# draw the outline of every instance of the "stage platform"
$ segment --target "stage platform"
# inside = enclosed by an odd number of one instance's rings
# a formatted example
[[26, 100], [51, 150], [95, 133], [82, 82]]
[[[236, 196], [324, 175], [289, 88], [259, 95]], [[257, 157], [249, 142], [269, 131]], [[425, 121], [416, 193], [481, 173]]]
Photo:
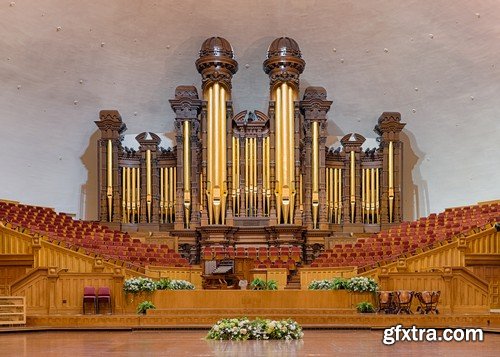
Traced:
[[1, 327], [0, 331], [53, 330], [78, 330], [99, 329], [108, 330], [165, 329], [208, 329], [218, 320], [222, 318], [239, 317], [281, 319], [292, 318], [302, 325], [306, 329], [375, 329], [384, 328], [400, 324], [407, 327], [415, 326], [420, 327], [446, 328], [451, 327], [479, 327], [494, 332], [500, 332], [500, 314], [496, 313], [482, 314], [449, 314], [427, 315], [416, 314], [408, 315], [397, 315], [380, 313], [362, 314], [351, 311], [339, 311], [335, 309], [301, 309], [284, 311], [279, 309], [241, 310], [236, 311], [226, 310], [224, 312], [215, 310], [175, 309], [171, 310], [151, 310], [145, 315], [124, 314], [102, 315], [56, 315], [46, 316], [38, 315], [28, 316], [26, 327]]

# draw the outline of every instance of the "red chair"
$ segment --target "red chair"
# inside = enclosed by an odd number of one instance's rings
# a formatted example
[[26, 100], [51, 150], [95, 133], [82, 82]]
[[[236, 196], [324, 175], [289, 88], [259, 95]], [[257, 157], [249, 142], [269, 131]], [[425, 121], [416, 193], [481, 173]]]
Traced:
[[83, 313], [85, 316], [86, 312], [86, 303], [92, 303], [94, 313], [97, 313], [97, 301], [95, 288], [90, 286], [86, 286], [85, 288], [84, 286], [83, 305]]
[[110, 288], [108, 287], [99, 287], [97, 297], [97, 309], [98, 313], [101, 313], [101, 304], [106, 303], [108, 308], [109, 314], [112, 314], [112, 306], [110, 292]]

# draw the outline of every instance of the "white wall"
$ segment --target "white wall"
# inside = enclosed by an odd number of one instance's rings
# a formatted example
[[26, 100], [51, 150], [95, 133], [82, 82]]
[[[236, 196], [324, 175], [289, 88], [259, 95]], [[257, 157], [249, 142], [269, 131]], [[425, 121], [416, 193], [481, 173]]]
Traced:
[[407, 125], [404, 131], [407, 187], [404, 193], [406, 219], [449, 207], [500, 198], [500, 140], [500, 2], [495, 0], [341, 1], [230, 1], [90, 0], [16, 0], [14, 5], [8, 0], [0, 3], [0, 153], [0, 197], [53, 207], [89, 219], [96, 219], [96, 121], [100, 109], [118, 109], [129, 129], [126, 133], [169, 132], [173, 129], [173, 115], [168, 102], [178, 84], [200, 85], [200, 76], [193, 65], [204, 38], [216, 35], [227, 38], [233, 46], [240, 68], [233, 81], [233, 97], [236, 112], [246, 109], [267, 111], [268, 79], [261, 69], [267, 47], [275, 37], [290, 36], [299, 43], [307, 64], [301, 79], [302, 89], [309, 85], [325, 86], [334, 103], [329, 118], [331, 136], [355, 132], [371, 138], [376, 120], [382, 111], [400, 111]]

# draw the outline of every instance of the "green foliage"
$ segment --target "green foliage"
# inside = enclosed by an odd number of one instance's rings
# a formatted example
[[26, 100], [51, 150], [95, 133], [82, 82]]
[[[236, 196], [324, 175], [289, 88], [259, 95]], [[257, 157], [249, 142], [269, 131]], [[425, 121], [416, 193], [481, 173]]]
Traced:
[[277, 282], [273, 280], [270, 280], [266, 282], [265, 280], [259, 278], [255, 278], [250, 284], [252, 290], [276, 290], [278, 289]]
[[245, 317], [243, 318], [220, 319], [211, 329], [207, 335], [207, 339], [216, 340], [288, 340], [301, 339], [303, 336], [302, 328], [298, 323], [290, 319], [286, 320], [277, 321], [266, 319], [257, 319], [252, 321]]
[[371, 313], [375, 312], [374, 306], [369, 302], [363, 301], [365, 302], [360, 302], [357, 306], [357, 311], [361, 313]]
[[144, 301], [140, 303], [139, 303], [136, 310], [137, 312], [137, 314], [146, 314], [146, 311], [149, 309], [156, 309], [156, 306], [150, 301]]
[[357, 292], [374, 292], [378, 290], [378, 285], [374, 279], [365, 277], [355, 277], [348, 279], [337, 277], [330, 280], [314, 280], [309, 284], [308, 289], [311, 290], [339, 290], [346, 289], [350, 291]]
[[171, 282], [172, 281], [168, 278], [163, 278], [156, 282], [156, 289], [159, 290], [168, 290], [170, 286]]

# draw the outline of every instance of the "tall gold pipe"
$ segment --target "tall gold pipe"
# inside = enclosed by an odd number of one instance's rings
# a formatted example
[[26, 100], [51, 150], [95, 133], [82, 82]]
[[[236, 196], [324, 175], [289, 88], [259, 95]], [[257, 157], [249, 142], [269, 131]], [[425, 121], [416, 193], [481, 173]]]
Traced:
[[248, 215], [253, 217], [253, 209], [254, 205], [253, 198], [253, 193], [254, 189], [253, 180], [254, 177], [253, 172], [254, 167], [253, 164], [254, 160], [253, 151], [253, 138], [249, 138], [248, 142], [249, 144], [249, 211]]
[[299, 202], [300, 210], [303, 211], [303, 174], [300, 174], [299, 181]]
[[296, 192], [295, 181], [295, 149], [294, 140], [295, 136], [294, 129], [294, 121], [295, 117], [294, 112], [294, 100], [295, 95], [294, 90], [292, 86], [288, 86], [288, 110], [287, 127], [289, 132], [288, 136], [289, 160], [289, 177], [290, 197], [290, 204], [289, 223], [293, 223], [294, 212], [295, 204], [295, 196]]
[[238, 136], [236, 139], [236, 146], [235, 144], [236, 150], [236, 177], [235, 181], [236, 195], [236, 207], [233, 208], [238, 212], [238, 216], [241, 214], [240, 209], [240, 157], [240, 140]]
[[290, 174], [289, 170], [290, 162], [289, 158], [290, 151], [288, 135], [289, 137], [289, 131], [288, 127], [290, 123], [289, 124], [288, 97], [288, 84], [284, 82], [281, 86], [281, 94], [282, 98], [281, 102], [282, 108], [281, 107], [282, 113], [281, 127], [282, 135], [281, 142], [283, 159], [282, 168], [282, 193], [283, 215], [283, 222], [287, 225], [289, 222], [290, 196], [289, 176]]
[[262, 211], [264, 216], [266, 215], [267, 211], [266, 204], [267, 204], [266, 200], [267, 180], [267, 164], [266, 159], [267, 161], [266, 152], [266, 137], [262, 138], [262, 190], [261, 195], [262, 199], [263, 207]]
[[393, 146], [393, 142], [389, 140], [388, 157], [388, 187], [389, 209], [389, 223], [393, 222], [393, 211], [394, 191], [394, 159], [393, 157], [394, 153]]
[[236, 150], [235, 143], [236, 139], [233, 135], [231, 145], [232, 161], [231, 159], [232, 165], [231, 169], [232, 177], [232, 187], [231, 194], [233, 210], [235, 216], [237, 216], [236, 207], [236, 191], [235, 187], [236, 179]]
[[267, 191], [266, 195], [267, 201], [267, 213], [269, 216], [270, 212], [270, 203], [271, 195], [270, 166], [270, 139], [268, 136], [266, 139], [267, 144], [266, 147], [266, 154], [267, 160], [266, 158], [267, 166], [267, 176], [266, 181]]
[[204, 208], [203, 203], [203, 192], [204, 187], [203, 182], [203, 175], [201, 172], [199, 176], [200, 188], [200, 212], [202, 212]]
[[214, 223], [218, 224], [221, 208], [220, 210], [221, 198], [221, 182], [219, 181], [221, 156], [220, 151], [220, 136], [221, 134], [219, 130], [220, 126], [220, 86], [218, 82], [213, 84], [214, 90], [214, 97], [212, 105], [214, 125], [212, 132], [213, 142], [214, 146], [213, 150], [214, 170], [212, 171], [213, 179], [213, 195], [214, 217]]
[[135, 224], [136, 222], [135, 218], [136, 216], [136, 169], [134, 168], [132, 168], [131, 177], [131, 190], [132, 188], [131, 196], [132, 198], [131, 207], [132, 220]]
[[249, 169], [250, 171], [249, 162], [249, 138], [245, 138], [245, 211], [248, 215], [249, 205]]
[[131, 210], [131, 169], [132, 168], [128, 167], [126, 169], [126, 187], [127, 195], [126, 193], [127, 209], [127, 220], [130, 224], [131, 220], [131, 216], [130, 218]]
[[207, 117], [207, 184], [206, 191], [208, 200], [207, 201], [207, 209], [210, 225], [213, 221], [213, 192], [212, 190], [214, 181], [213, 180], [212, 170], [213, 160], [213, 133], [214, 129], [213, 120], [213, 111], [214, 91], [213, 86], [209, 86], [208, 89], [207, 102], [208, 100]]
[[336, 168], [335, 167], [333, 172], [334, 174], [333, 179], [333, 183], [332, 183], [334, 190], [333, 194], [334, 216], [334, 223], [339, 223], [337, 222], [338, 206], [338, 180], [338, 169]]
[[337, 223], [341, 224], [342, 214], [342, 210], [343, 204], [342, 199], [343, 201], [342, 182], [342, 169], [338, 169], [338, 214]]
[[375, 223], [375, 170], [373, 167], [371, 170], [371, 191], [370, 208], [370, 212], [372, 219], [372, 223]]
[[277, 219], [278, 225], [281, 221], [282, 197], [282, 187], [283, 183], [282, 172], [282, 162], [283, 156], [281, 148], [282, 132], [281, 126], [282, 126], [281, 122], [283, 121], [282, 114], [282, 108], [281, 87], [277, 86], [274, 91], [275, 107], [275, 183], [276, 203]]
[[351, 150], [350, 155], [350, 194], [351, 216], [351, 222], [354, 223], [355, 221], [356, 196], [355, 179], [355, 152]]
[[313, 228], [317, 228], [318, 215], [319, 207], [319, 131], [318, 122], [312, 122], [312, 144], [313, 148], [312, 169], [312, 204], [313, 224]]
[[191, 178], [190, 143], [190, 123], [187, 121], [183, 121], [183, 145], [184, 149], [183, 156], [184, 163], [183, 167], [184, 183], [184, 198], [185, 220], [185, 224], [186, 228], [189, 228], [190, 219], [191, 197]]
[[380, 198], [379, 193], [379, 177], [380, 173], [378, 168], [376, 169], [375, 180], [375, 223], [378, 223], [379, 221], [379, 202]]
[[258, 207], [257, 200], [258, 191], [257, 182], [257, 138], [253, 138], [253, 165], [254, 165], [253, 169], [253, 173], [254, 177], [253, 176], [254, 194], [254, 216], [258, 215], [257, 214], [257, 205]]
[[152, 195], [152, 187], [151, 166], [151, 150], [146, 150], [146, 192], [147, 214], [147, 220], [149, 224], [151, 221]]
[[124, 167], [122, 167], [122, 222], [124, 223], [128, 223], [126, 213], [126, 168]]
[[220, 220], [221, 224], [225, 224], [226, 209], [227, 191], [227, 150], [226, 113], [226, 90], [224, 86], [220, 86], [220, 101], [219, 114], [220, 130], [218, 135], [220, 139], [220, 164], [219, 179], [221, 191]]
[[367, 219], [366, 214], [366, 201], [365, 197], [367, 196], [366, 192], [370, 189], [367, 187], [365, 187], [365, 169], [362, 169], [361, 171], [362, 175], [361, 180], [361, 201], [362, 219], [365, 224]]
[[177, 188], [176, 183], [177, 185], [176, 179], [177, 181], [176, 172], [176, 167], [173, 167], [172, 174], [172, 199], [172, 205], [171, 222], [174, 222], [175, 218], [175, 206], [177, 202], [177, 198], [176, 191], [177, 193]]
[[137, 213], [137, 217], [138, 217], [137, 221], [139, 222], [140, 218], [141, 202], [140, 190], [141, 190], [140, 180], [141, 170], [140, 168], [136, 168], [137, 174], [136, 173], [137, 183], [137, 188], [136, 192], [137, 196], [136, 197]]
[[166, 185], [164, 179], [164, 169], [162, 166], [160, 169], [160, 222], [163, 223], [164, 223], [164, 211], [165, 207], [164, 192]]
[[113, 194], [113, 154], [112, 141], [110, 138], [107, 143], [107, 158], [106, 162], [107, 168], [107, 201], [108, 207], [107, 205], [108, 215], [108, 221], [112, 222], [113, 199], [112, 200]]

